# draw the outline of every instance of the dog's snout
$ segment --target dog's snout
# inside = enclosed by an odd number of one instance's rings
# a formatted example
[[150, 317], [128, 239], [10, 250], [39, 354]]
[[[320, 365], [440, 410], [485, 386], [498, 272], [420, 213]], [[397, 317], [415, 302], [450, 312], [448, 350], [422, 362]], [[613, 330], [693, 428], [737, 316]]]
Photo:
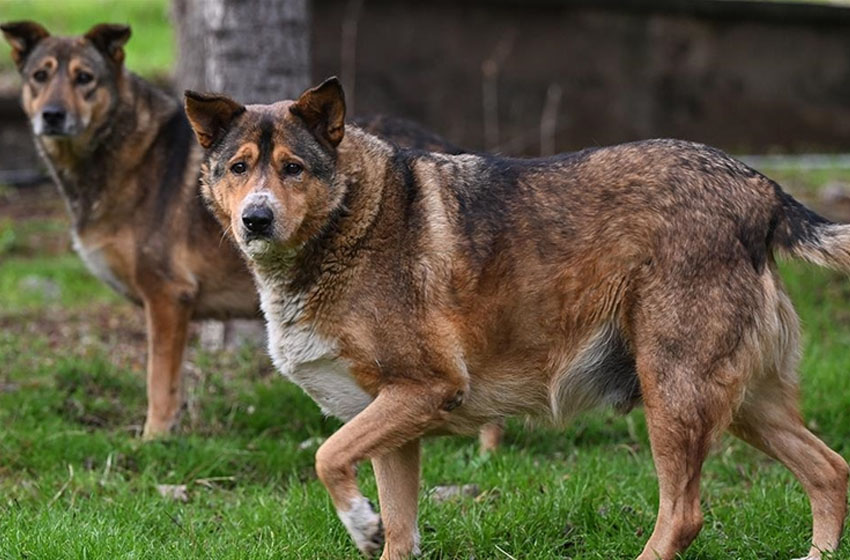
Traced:
[[272, 211], [269, 207], [262, 205], [253, 205], [246, 208], [242, 214], [242, 220], [245, 227], [250, 233], [258, 235], [264, 235], [270, 232], [273, 220], [273, 215]]
[[66, 117], [66, 113], [61, 107], [46, 107], [42, 112], [42, 118], [44, 122], [48, 127], [57, 129], [62, 127], [64, 125]]

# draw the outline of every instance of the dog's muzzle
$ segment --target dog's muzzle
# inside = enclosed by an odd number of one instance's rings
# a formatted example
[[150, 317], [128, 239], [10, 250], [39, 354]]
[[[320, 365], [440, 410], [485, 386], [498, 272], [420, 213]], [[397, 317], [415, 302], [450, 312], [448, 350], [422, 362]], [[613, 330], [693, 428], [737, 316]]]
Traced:
[[71, 136], [74, 132], [74, 122], [65, 109], [59, 106], [46, 106], [33, 120], [33, 125], [34, 131], [37, 135], [48, 136]]

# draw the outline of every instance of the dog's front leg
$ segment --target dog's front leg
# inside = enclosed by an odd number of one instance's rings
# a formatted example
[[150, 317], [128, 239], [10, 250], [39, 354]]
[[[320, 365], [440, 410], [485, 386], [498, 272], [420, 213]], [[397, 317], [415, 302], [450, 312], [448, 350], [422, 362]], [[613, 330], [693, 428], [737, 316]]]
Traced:
[[325, 442], [316, 453], [316, 472], [328, 490], [340, 518], [359, 549], [367, 557], [379, 552], [384, 537], [381, 519], [357, 487], [355, 472], [356, 463], [367, 458], [376, 459], [379, 490], [388, 529], [387, 544], [383, 558], [405, 558], [415, 549], [415, 523], [419, 465], [417, 440], [426, 432], [442, 424], [451, 410], [460, 404], [463, 394], [462, 389], [444, 384], [411, 384], [383, 388], [373, 402]]
[[145, 300], [146, 325], [148, 341], [147, 382], [148, 410], [143, 435], [143, 439], [151, 439], [167, 433], [175, 423], [182, 404], [181, 381], [182, 359], [187, 340], [188, 327], [191, 314], [191, 306], [177, 298], [159, 296]]
[[403, 560], [412, 554], [419, 555], [419, 534], [417, 526], [418, 497], [420, 468], [420, 441], [416, 439], [379, 457], [373, 458], [372, 462], [378, 488], [380, 507], [385, 527], [386, 545], [381, 560]]

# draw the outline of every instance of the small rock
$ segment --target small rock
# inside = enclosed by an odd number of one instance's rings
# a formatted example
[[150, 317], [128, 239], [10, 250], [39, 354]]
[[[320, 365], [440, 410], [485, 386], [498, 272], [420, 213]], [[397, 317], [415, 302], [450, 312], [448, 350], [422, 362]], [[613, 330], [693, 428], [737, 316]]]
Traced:
[[453, 485], [437, 486], [432, 489], [429, 494], [432, 500], [438, 503], [445, 502], [460, 497], [469, 497], [473, 498], [480, 494], [480, 487], [476, 484], [467, 484], [463, 485]]
[[157, 485], [157, 491], [162, 497], [185, 503], [189, 501], [188, 491], [186, 485], [169, 485], [163, 484], [161, 485]]
[[301, 442], [298, 446], [299, 450], [304, 450], [318, 447], [325, 441], [325, 437], [316, 436], [307, 439]]
[[18, 384], [12, 383], [0, 383], [0, 392], [4, 393], [8, 393], [17, 392], [20, 388]]
[[27, 275], [20, 280], [20, 288], [25, 291], [40, 293], [46, 300], [54, 300], [58, 299], [61, 293], [61, 288], [56, 282], [48, 278], [34, 275]]
[[820, 195], [821, 200], [823, 203], [832, 204], [850, 201], [850, 185], [844, 182], [836, 181], [827, 183], [821, 190]]

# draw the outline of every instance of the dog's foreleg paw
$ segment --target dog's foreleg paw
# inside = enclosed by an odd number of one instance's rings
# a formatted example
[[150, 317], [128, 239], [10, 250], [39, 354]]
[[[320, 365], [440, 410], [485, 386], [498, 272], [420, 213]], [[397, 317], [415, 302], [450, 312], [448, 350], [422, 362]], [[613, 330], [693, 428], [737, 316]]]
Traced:
[[381, 518], [370, 501], [364, 497], [360, 496], [351, 501], [351, 507], [346, 511], [338, 511], [338, 515], [360, 551], [364, 556], [370, 558], [380, 553], [384, 543], [384, 531]]

